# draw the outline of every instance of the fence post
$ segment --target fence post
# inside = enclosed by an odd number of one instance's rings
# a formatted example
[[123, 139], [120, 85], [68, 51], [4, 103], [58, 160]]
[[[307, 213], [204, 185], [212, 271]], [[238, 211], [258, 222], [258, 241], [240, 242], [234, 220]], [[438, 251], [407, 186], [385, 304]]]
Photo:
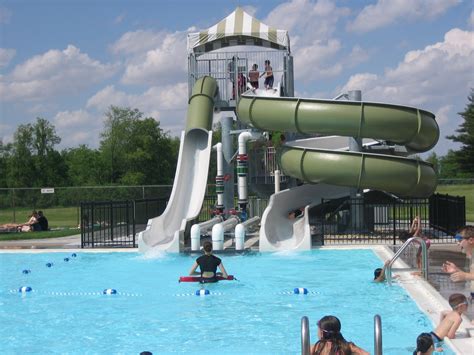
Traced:
[[94, 231], [95, 233], [94, 223], [95, 217], [94, 219], [95, 204], [93, 201], [91, 204], [91, 217], [89, 223], [91, 225], [92, 235], [92, 248], [96, 247], [95, 246], [95, 238]]
[[393, 235], [392, 233], [393, 241], [393, 245], [397, 244], [396, 243], [396, 209], [396, 205], [397, 205], [395, 201], [393, 201], [392, 204], [392, 208], [393, 214], [392, 218], [393, 224], [392, 229]]
[[111, 241], [115, 240], [114, 239], [113, 224], [113, 202], [111, 202], [110, 205], [109, 215], [110, 219], [109, 225], [110, 227], [110, 231]]

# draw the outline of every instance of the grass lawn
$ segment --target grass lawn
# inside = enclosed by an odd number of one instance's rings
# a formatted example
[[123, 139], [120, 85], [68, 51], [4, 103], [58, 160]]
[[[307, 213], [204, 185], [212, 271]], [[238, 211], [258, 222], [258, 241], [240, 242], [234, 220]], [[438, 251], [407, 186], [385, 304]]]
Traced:
[[[79, 223], [80, 207], [66, 207], [60, 208], [47, 208], [42, 210], [48, 220], [50, 228], [75, 228]], [[23, 223], [27, 221], [33, 209], [17, 208], [15, 210], [11, 209], [0, 209], [0, 224], [11, 223]]]
[[46, 231], [38, 232], [30, 232], [12, 233], [0, 234], [0, 241], [11, 240], [17, 240], [40, 239], [55, 238], [62, 237], [80, 234], [80, 229], [63, 229], [61, 230]]
[[470, 222], [474, 222], [474, 183], [469, 185], [438, 185], [436, 192], [442, 194], [447, 194], [455, 196], [464, 196], [466, 199], [466, 221]]

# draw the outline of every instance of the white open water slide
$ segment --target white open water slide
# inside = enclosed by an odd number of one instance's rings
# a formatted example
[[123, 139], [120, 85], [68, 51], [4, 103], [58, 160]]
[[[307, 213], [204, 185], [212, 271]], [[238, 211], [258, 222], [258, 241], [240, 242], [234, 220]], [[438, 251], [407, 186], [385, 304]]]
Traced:
[[179, 252], [184, 247], [184, 232], [188, 222], [198, 217], [201, 210], [206, 190], [212, 144], [212, 126], [214, 99], [217, 88], [216, 81], [210, 77], [202, 77], [195, 83], [189, 103], [186, 128], [181, 135], [180, 147], [178, 161], [172, 192], [166, 208], [162, 215], [149, 220], [145, 231], [139, 233], [138, 242], [139, 252], [145, 252], [151, 249], [175, 252]]

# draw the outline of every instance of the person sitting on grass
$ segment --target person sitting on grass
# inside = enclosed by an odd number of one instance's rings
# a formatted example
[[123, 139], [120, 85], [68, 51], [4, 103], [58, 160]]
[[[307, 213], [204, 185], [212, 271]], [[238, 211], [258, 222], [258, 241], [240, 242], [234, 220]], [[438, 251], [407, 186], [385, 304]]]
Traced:
[[[228, 275], [221, 260], [221, 259], [212, 254], [212, 242], [206, 241], [203, 245], [204, 255], [197, 258], [188, 275], [193, 275], [200, 274], [201, 278], [201, 283], [213, 283], [218, 281], [217, 275], [227, 279]], [[218, 266], [221, 271], [221, 274], [216, 272]], [[196, 268], [200, 267], [200, 273], [196, 272]]]
[[433, 339], [435, 346], [436, 351], [442, 351], [443, 340], [446, 336], [450, 339], [454, 339], [456, 336], [456, 332], [462, 322], [462, 315], [465, 314], [468, 308], [468, 302], [466, 296], [459, 293], [455, 293], [450, 296], [448, 301], [453, 310], [447, 311], [442, 311], [440, 318], [440, 322], [436, 329], [430, 333]]
[[341, 333], [341, 324], [338, 318], [334, 316], [329, 315], [321, 318], [318, 322], [318, 336], [319, 340], [312, 346], [310, 354], [315, 355], [331, 355], [329, 354], [348, 355], [352, 354], [359, 355], [369, 355], [369, 353], [354, 344], [354, 343], [346, 341]]
[[30, 216], [29, 220], [25, 223], [18, 226], [18, 231], [22, 232], [39, 231], [41, 230], [40, 224], [38, 222], [38, 214], [36, 210], [34, 210]]
[[413, 351], [413, 355], [431, 355], [434, 351], [434, 345], [432, 337], [430, 333], [421, 333], [417, 338], [417, 346], [414, 352]]
[[48, 221], [46, 217], [44, 215], [42, 211], [38, 211], [38, 222], [40, 226], [41, 229], [39, 230], [44, 231], [48, 231], [49, 229]]

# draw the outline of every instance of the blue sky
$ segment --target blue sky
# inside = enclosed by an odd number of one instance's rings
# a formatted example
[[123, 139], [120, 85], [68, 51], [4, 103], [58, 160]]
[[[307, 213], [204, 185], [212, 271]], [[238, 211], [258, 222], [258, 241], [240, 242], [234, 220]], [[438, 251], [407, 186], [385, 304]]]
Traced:
[[188, 32], [205, 29], [215, 24], [239, 6], [266, 24], [289, 31], [295, 64], [295, 89], [297, 96], [331, 98], [346, 90], [362, 90], [363, 100], [415, 106], [435, 113], [441, 130], [441, 138], [434, 151], [442, 155], [457, 146], [443, 137], [453, 133], [462, 121], [457, 113], [464, 110], [470, 90], [474, 85], [474, 17], [472, 1], [446, 0], [375, 0], [371, 1], [329, 0], [257, 1], [169, 0], [0, 0], [0, 141], [10, 142], [18, 124], [32, 122], [39, 116], [49, 120], [62, 138], [60, 149], [85, 144], [93, 148], [98, 147], [105, 112], [111, 104], [136, 108], [160, 121], [161, 127], [174, 135], [179, 135], [185, 124], [187, 96], [186, 37]]

